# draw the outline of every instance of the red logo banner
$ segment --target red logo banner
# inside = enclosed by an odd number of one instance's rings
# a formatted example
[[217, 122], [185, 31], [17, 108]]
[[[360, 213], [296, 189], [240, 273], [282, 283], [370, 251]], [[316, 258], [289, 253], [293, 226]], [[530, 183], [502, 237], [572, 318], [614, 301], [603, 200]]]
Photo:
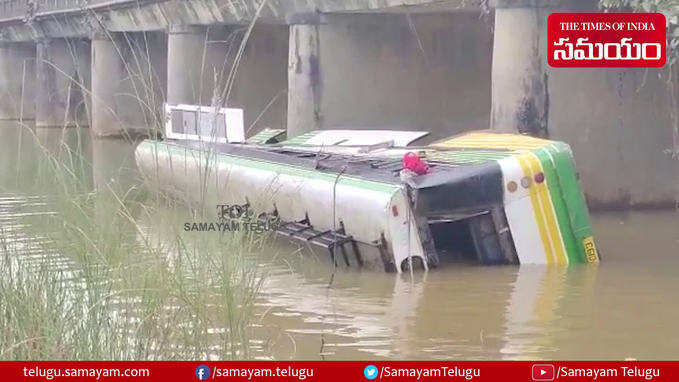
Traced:
[[0, 361], [0, 381], [200, 381], [204, 380], [304, 382], [315, 381], [374, 381], [494, 381], [512, 382], [517, 381], [595, 381], [599, 382], [614, 381], [679, 381], [679, 361], [454, 361], [144, 361]]
[[666, 27], [666, 19], [662, 13], [553, 13], [548, 18], [548, 62], [550, 66], [559, 68], [578, 67], [629, 67], [644, 68], [661, 67], [665, 65], [667, 52]]

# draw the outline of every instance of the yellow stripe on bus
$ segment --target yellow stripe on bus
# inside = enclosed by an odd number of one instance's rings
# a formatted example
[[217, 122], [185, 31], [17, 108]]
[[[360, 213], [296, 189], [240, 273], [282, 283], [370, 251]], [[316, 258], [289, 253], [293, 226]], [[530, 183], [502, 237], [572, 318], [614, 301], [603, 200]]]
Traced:
[[450, 139], [443, 142], [433, 144], [433, 146], [468, 148], [485, 148], [494, 149], [517, 150], [531, 150], [543, 147], [551, 142], [543, 139], [526, 136], [518, 136], [514, 134], [480, 133], [470, 133], [465, 135]]
[[527, 151], [541, 148], [542, 146], [519, 144], [497, 144], [490, 142], [482, 142], [466, 141], [462, 142], [457, 141], [453, 142], [442, 142], [433, 146], [445, 148], [480, 149], [493, 149], [498, 150], [521, 151]]
[[[556, 257], [557, 263], [562, 264], [568, 264], [568, 259], [559, 228], [557, 224], [556, 215], [547, 187], [546, 182], [539, 184], [532, 181], [532, 186], [540, 201], [542, 206], [549, 235]], [[526, 157], [531, 167], [533, 174], [540, 172], [544, 172], [538, 158], [533, 154], [528, 154]]]
[[[539, 233], [543, 246], [546, 258], [547, 264], [553, 264], [555, 259], [552, 250], [543, 214], [538, 197], [534, 189], [530, 187], [529, 193]], [[527, 160], [524, 156], [517, 156], [517, 160], [521, 166], [524, 176], [532, 180], [533, 175]]]

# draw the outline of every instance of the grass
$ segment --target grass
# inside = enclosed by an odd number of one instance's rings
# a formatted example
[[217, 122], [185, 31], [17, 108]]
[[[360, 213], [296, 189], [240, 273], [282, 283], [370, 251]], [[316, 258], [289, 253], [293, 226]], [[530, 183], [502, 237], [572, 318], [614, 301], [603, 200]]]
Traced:
[[[159, 359], [249, 359], [249, 332], [253, 317], [253, 309], [263, 276], [249, 261], [249, 255], [263, 243], [262, 238], [245, 232], [209, 233], [182, 232], [184, 220], [211, 221], [215, 219], [205, 208], [187, 207], [144, 188], [140, 179], [127, 186], [112, 182], [92, 189], [87, 175], [92, 169], [82, 154], [64, 145], [55, 153], [42, 148], [32, 186], [24, 185], [30, 194], [42, 194], [48, 189], [47, 207], [55, 214], [23, 218], [28, 237], [44, 237], [38, 243], [44, 255], [38, 259], [6, 234], [0, 236], [0, 359], [115, 359], [136, 360]], [[54, 267], [54, 259], [66, 259], [65, 263]]]
[[[141, 178], [125, 184], [115, 181], [102, 184], [95, 179], [80, 135], [87, 131], [76, 125], [77, 145], [67, 144], [65, 125], [60, 141], [48, 148], [41, 144], [33, 129], [21, 122], [19, 154], [24, 146], [37, 146], [37, 150], [30, 152], [30, 163], [21, 171], [18, 165], [28, 158], [17, 158], [16, 174], [11, 174], [21, 194], [42, 196], [50, 213], [21, 219], [23, 232], [37, 249], [24, 247], [7, 231], [0, 231], [0, 360], [43, 359], [110, 359], [133, 360], [164, 359], [241, 359], [250, 357], [250, 336], [254, 304], [264, 276], [250, 261], [250, 253], [258, 249], [265, 239], [248, 232], [194, 233], [182, 231], [184, 221], [215, 221], [214, 206], [205, 205], [207, 187], [201, 187], [201, 204], [188, 206], [144, 187]], [[158, 138], [165, 122], [161, 101], [166, 98], [151, 58], [153, 42], [147, 34], [109, 33], [100, 25], [123, 61], [126, 78], [115, 96], [137, 102], [148, 137]], [[228, 103], [246, 44], [266, 0], [259, 5], [251, 24], [228, 35], [229, 47], [222, 67], [215, 69], [211, 106], [221, 107]], [[40, 62], [68, 80], [69, 94], [72, 87], [81, 93], [83, 99], [97, 99], [80, 75], [78, 41], [66, 39], [67, 51], [76, 69], [60, 68], [50, 61]], [[121, 136], [131, 142], [137, 126], [128, 126], [109, 104], [109, 110], [122, 128]], [[90, 102], [84, 101], [73, 105], [69, 95], [65, 108], [87, 116], [90, 112]], [[211, 172], [208, 160], [200, 175], [202, 185], [207, 185]], [[92, 10], [83, 8], [98, 24], [100, 20]], [[68, 111], [63, 124], [79, 123], [79, 119], [70, 120]], [[202, 62], [201, 76], [210, 71]], [[204, 51], [210, 42], [205, 34]]]

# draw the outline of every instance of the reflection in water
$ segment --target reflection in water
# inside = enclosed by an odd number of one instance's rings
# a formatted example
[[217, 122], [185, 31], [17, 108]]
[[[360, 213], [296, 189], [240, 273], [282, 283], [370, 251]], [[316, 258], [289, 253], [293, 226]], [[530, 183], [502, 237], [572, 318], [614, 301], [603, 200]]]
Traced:
[[92, 173], [94, 184], [97, 189], [101, 189], [108, 186], [115, 187], [116, 190], [125, 190], [132, 186], [137, 178], [136, 166], [134, 152], [136, 145], [123, 140], [113, 139], [94, 139], [91, 144], [92, 146]]
[[[34, 186], [33, 181], [43, 172], [46, 165], [44, 153], [51, 155], [62, 160], [69, 157], [69, 153], [75, 152], [80, 154], [75, 156], [84, 161], [80, 163], [69, 163], [74, 170], [78, 170], [83, 182], [91, 187], [93, 177], [88, 165], [92, 158], [92, 145], [88, 129], [76, 128], [37, 128], [25, 125], [19, 127], [16, 122], [0, 121], [0, 190], [24, 192]], [[108, 161], [116, 161], [118, 157], [112, 156]]]
[[[258, 300], [253, 337], [254, 357], [281, 359], [348, 359], [371, 358], [424, 359], [525, 359], [552, 358], [556, 359], [675, 358], [679, 340], [675, 335], [679, 314], [679, 306], [675, 303], [679, 289], [679, 213], [672, 211], [593, 214], [593, 224], [604, 262], [597, 266], [582, 265], [565, 268], [551, 268], [538, 266], [504, 267], [453, 266], [422, 273], [396, 275], [341, 269], [333, 273], [329, 260], [321, 253], [314, 253], [283, 241], [277, 241], [252, 257], [253, 264], [266, 272], [267, 277]], [[66, 147], [80, 146], [92, 165], [89, 183], [98, 188], [114, 184], [126, 188], [137, 175], [134, 171], [134, 144], [115, 140], [90, 140], [86, 130], [56, 129], [29, 130], [8, 125], [0, 127], [0, 221], [9, 221], [18, 203], [28, 203], [20, 188], [40, 167], [32, 160], [40, 148], [30, 144], [29, 134], [36, 134], [45, 149], [57, 154]], [[161, 226], [157, 222], [168, 220], [147, 217], [140, 223], [155, 233], [158, 243], [167, 234], [181, 229], [181, 223], [189, 218], [187, 211], [176, 209], [165, 213], [176, 214], [177, 227]], [[63, 267], [66, 263], [53, 254], [54, 267]]]
[[[540, 317], [540, 313], [546, 312], [550, 316], [553, 311], [555, 301], [545, 301], [545, 296], [541, 296], [543, 283], [548, 271], [547, 267], [529, 267], [523, 266], [524, 271], [519, 273], [513, 287], [506, 313], [506, 331], [505, 338], [506, 342], [500, 352], [511, 358], [517, 355], [524, 356], [528, 359], [534, 354], [541, 349], [536, 343], [536, 339], [531, 335], [533, 322], [540, 321], [543, 325], [545, 321], [552, 321], [554, 317]], [[561, 272], [558, 270], [548, 270], [553, 272]], [[553, 293], [547, 294], [553, 296]]]
[[591, 300], [591, 296], [593, 292], [593, 282], [598, 269], [597, 264], [591, 265], [576, 266], [571, 268], [553, 268], [541, 266], [522, 266], [518, 274], [506, 312], [506, 323], [505, 344], [501, 350], [504, 357], [510, 359], [531, 359], [544, 358], [546, 354], [558, 352], [559, 347], [555, 340], [564, 316], [569, 313], [563, 311], [569, 309], [576, 310], [578, 306], [569, 305], [567, 296], [575, 296], [578, 302]]

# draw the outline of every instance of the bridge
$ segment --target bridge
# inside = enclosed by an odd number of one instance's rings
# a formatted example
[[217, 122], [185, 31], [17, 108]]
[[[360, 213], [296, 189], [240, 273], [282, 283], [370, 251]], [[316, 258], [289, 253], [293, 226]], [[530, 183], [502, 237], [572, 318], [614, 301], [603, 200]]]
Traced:
[[[63, 37], [87, 36], [88, 31], [79, 24], [93, 16], [99, 19], [103, 26], [110, 31], [145, 31], [166, 29], [176, 25], [203, 25], [248, 23], [256, 18], [263, 23], [285, 23], [296, 16], [315, 13], [319, 14], [361, 12], [435, 12], [479, 9], [484, 2], [479, 0], [325, 0], [267, 0], [263, 1], [245, 0], [0, 0], [0, 23], [12, 29], [12, 38], [16, 40], [28, 39], [43, 36], [55, 37], [55, 32]], [[25, 22], [31, 22], [36, 28], [28, 28]], [[57, 24], [61, 28], [53, 28]]]
[[[436, 138], [475, 128], [513, 131], [565, 140], [571, 143], [581, 164], [581, 172], [590, 201], [603, 206], [670, 204], [677, 196], [678, 164], [662, 151], [671, 145], [674, 103], [666, 98], [668, 68], [650, 72], [615, 70], [555, 70], [546, 64], [546, 17], [550, 12], [597, 10], [593, 0], [0, 0], [0, 120], [34, 121], [36, 127], [88, 126], [95, 137], [110, 137], [159, 131], [163, 125], [162, 103], [224, 104], [245, 109], [246, 128], [252, 133], [266, 126], [287, 127], [290, 136], [314, 129], [334, 127], [403, 127], [430, 130]], [[627, 171], [637, 174], [620, 181], [619, 173]], [[638, 126], [653, 125], [641, 136]], [[643, 184], [658, 185], [651, 194]]]
[[[117, 135], [122, 131], [142, 130], [153, 124], [155, 116], [152, 111], [160, 102], [211, 103], [216, 86], [228, 78], [204, 79], [219, 60], [224, 61], [224, 47], [235, 45], [235, 34], [254, 22], [258, 27], [252, 40], [275, 45], [267, 49], [284, 53], [288, 50], [294, 50], [301, 66], [308, 62], [300, 54], [313, 58], [315, 48], [298, 39], [299, 35], [319, 34], [320, 24], [328, 25], [330, 17], [354, 14], [401, 14], [455, 12], [481, 12], [480, 2], [459, 0], [353, 0], [347, 1], [325, 0], [82, 0], [1, 0], [0, 5], [0, 42], [15, 43], [13, 54], [8, 54], [8, 59], [15, 64], [26, 58], [28, 79], [15, 73], [6, 79], [16, 87], [21, 76], [23, 93], [28, 99], [16, 101], [1, 109], [5, 119], [18, 118], [17, 112], [23, 112], [22, 119], [32, 119], [32, 99], [36, 99], [35, 119], [38, 126], [90, 124], [96, 134], [102, 136]], [[300, 100], [299, 94], [288, 91], [288, 101], [293, 101], [289, 108], [300, 112], [291, 114], [290, 126], [305, 126], [303, 130], [319, 127], [318, 121], [309, 120], [309, 113], [314, 113], [314, 106], [304, 105], [318, 96]], [[318, 89], [307, 89], [311, 84], [301, 85], [315, 69], [307, 68], [306, 74], [290, 76], [288, 83], [301, 92], [318, 93]], [[75, 89], [83, 93], [76, 103], [70, 100], [67, 111], [65, 97]], [[153, 81], [120, 83], [119, 79], [153, 77]], [[249, 106], [249, 113], [260, 112], [263, 105], [256, 102], [238, 106]], [[268, 77], [293, 63], [280, 62], [280, 68], [270, 68]], [[134, 60], [135, 50], [147, 52], [145, 60]], [[149, 102], [151, 97], [156, 103], [141, 109], [136, 104]], [[196, 66], [195, 59], [204, 56], [209, 61]], [[32, 70], [36, 70], [36, 84], [30, 84]], [[135, 100], [121, 99], [120, 94], [130, 94]], [[281, 61], [281, 57], [270, 55], [269, 60]], [[203, 86], [199, 95], [195, 87], [199, 82]], [[262, 95], [269, 98], [277, 96], [275, 92]], [[275, 91], [286, 91], [285, 86], [279, 86]], [[91, 100], [90, 112], [84, 109]], [[239, 71], [248, 71], [244, 64]]]

